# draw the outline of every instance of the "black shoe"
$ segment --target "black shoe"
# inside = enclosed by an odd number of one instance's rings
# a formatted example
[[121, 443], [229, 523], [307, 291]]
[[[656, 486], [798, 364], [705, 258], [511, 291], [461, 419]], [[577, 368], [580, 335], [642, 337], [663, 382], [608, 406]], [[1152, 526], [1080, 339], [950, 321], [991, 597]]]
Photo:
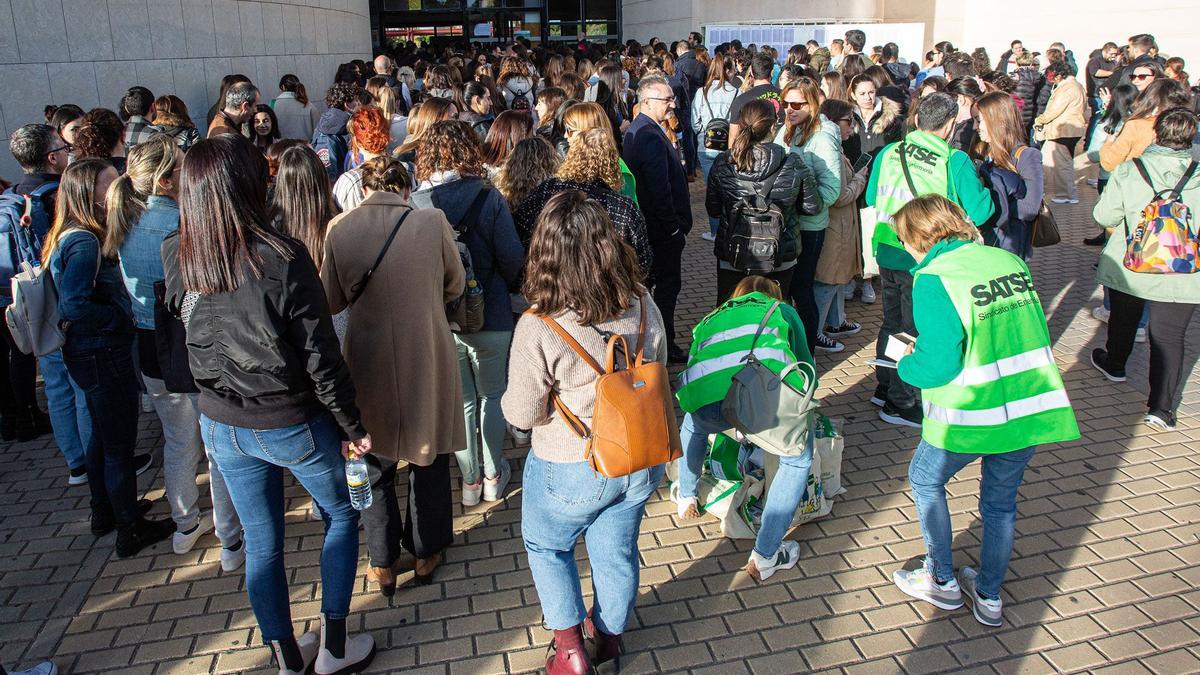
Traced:
[[871, 404], [881, 408], [886, 405], [887, 389], [884, 385], [877, 385], [873, 394], [869, 400]]
[[152, 465], [152, 456], [149, 454], [143, 454], [134, 456], [135, 475], [139, 476], [148, 470]]
[[686, 364], [688, 360], [688, 353], [684, 350], [674, 345], [670, 345], [668, 348], [668, 362], [671, 364]]
[[906, 408], [900, 408], [895, 406], [889, 402], [884, 405], [879, 414], [880, 419], [891, 424], [910, 427], [919, 429], [922, 425], [923, 415], [920, 405], [916, 405]]
[[135, 555], [145, 548], [167, 539], [176, 531], [176, 525], [172, 519], [154, 520], [140, 519], [131, 525], [119, 527], [115, 547], [116, 553], [119, 558], [127, 558]]
[[1091, 364], [1098, 370], [1111, 382], [1126, 382], [1126, 370], [1113, 368], [1108, 365], [1107, 360], [1108, 355], [1105, 349], [1097, 348], [1092, 351], [1091, 356]]
[[70, 469], [68, 483], [70, 486], [87, 485], [87, 477], [86, 466], [82, 465]]
[[[102, 537], [112, 532], [115, 528], [115, 519], [110, 507], [106, 510], [102, 511], [93, 510], [91, 516], [91, 533], [97, 537]], [[140, 518], [150, 511], [153, 506], [153, 501], [148, 499], [140, 499], [137, 504], [138, 517]]]
[[1104, 246], [1107, 241], [1107, 237], [1106, 233], [1102, 232], [1094, 237], [1084, 239], [1083, 243], [1088, 246]]

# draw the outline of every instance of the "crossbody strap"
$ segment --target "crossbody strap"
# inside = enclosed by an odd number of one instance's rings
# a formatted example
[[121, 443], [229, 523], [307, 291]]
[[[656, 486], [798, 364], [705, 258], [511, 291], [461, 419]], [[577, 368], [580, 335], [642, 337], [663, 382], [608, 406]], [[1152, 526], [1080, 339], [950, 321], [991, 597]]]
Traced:
[[1181, 199], [1183, 190], [1196, 172], [1198, 164], [1195, 160], [1190, 162], [1181, 178], [1172, 191], [1172, 198], [1176, 200]]
[[901, 142], [898, 147], [899, 155], [902, 171], [908, 187], [913, 198], [919, 197], [917, 189], [911, 175], [907, 160], [906, 143]]
[[580, 345], [576, 339], [572, 336], [555, 320], [547, 315], [538, 315], [540, 319], [544, 322], [590, 367], [600, 375], [607, 374], [597, 360], [593, 357]]
[[412, 213], [412, 209], [408, 208], [401, 216], [383, 245], [375, 261], [358, 282], [351, 287], [351, 296], [348, 304], [353, 305], [357, 300], [361, 296], [373, 275], [381, 263], [405, 220]]
[[769, 320], [781, 303], [779, 301], [775, 301], [764, 316], [757, 328], [749, 351], [752, 354], [757, 342]]
[[477, 225], [480, 217], [483, 206], [492, 190], [485, 185], [479, 191], [458, 223], [454, 226], [455, 231], [461, 236]]

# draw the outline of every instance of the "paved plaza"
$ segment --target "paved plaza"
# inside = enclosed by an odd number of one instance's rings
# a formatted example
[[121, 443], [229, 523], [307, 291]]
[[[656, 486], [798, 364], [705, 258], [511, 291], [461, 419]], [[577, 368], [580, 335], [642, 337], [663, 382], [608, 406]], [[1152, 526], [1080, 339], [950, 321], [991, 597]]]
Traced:
[[[1056, 207], [1065, 242], [1038, 252], [1031, 267], [1049, 319], [1057, 359], [1076, 409], [1083, 439], [1039, 449], [1021, 487], [1014, 556], [1004, 589], [1005, 625], [987, 630], [964, 609], [948, 612], [909, 599], [892, 585], [891, 572], [924, 552], [905, 473], [919, 434], [880, 422], [871, 403], [873, 342], [880, 323], [880, 307], [849, 303], [850, 316], [865, 327], [843, 353], [818, 355], [825, 413], [845, 421], [844, 494], [836, 499], [832, 515], [791, 533], [802, 544], [800, 565], [757, 586], [743, 571], [751, 542], [724, 539], [711, 518], [680, 526], [664, 486], [648, 506], [641, 533], [642, 577], [636, 617], [626, 636], [625, 672], [780, 673], [841, 670], [847, 673], [1040, 672], [1186, 673], [1200, 671], [1200, 376], [1190, 376], [1178, 432], [1154, 433], [1142, 425], [1148, 347], [1139, 344], [1130, 361], [1130, 382], [1109, 384], [1088, 364], [1088, 353], [1103, 340], [1104, 327], [1089, 314], [1099, 297], [1092, 268], [1099, 251], [1079, 243], [1093, 232], [1090, 213], [1093, 191], [1083, 186], [1084, 204]], [[0, 447], [0, 660], [10, 669], [51, 657], [64, 672], [181, 673], [269, 672], [270, 668], [243, 585], [243, 572], [221, 573], [216, 538], [207, 534], [193, 552], [179, 556], [165, 542], [127, 561], [113, 555], [113, 534], [97, 540], [88, 533], [87, 487], [67, 487], [66, 468], [51, 438]], [[457, 539], [433, 585], [413, 588], [409, 571], [390, 602], [366, 581], [366, 555], [361, 556], [351, 626], [372, 632], [380, 648], [371, 672], [467, 673], [522, 672], [542, 668], [548, 639], [520, 538], [521, 466], [528, 447], [509, 447], [515, 477], [506, 503], [456, 510]], [[287, 560], [296, 633], [316, 626], [322, 524], [310, 520], [308, 495], [294, 483], [288, 489]], [[715, 265], [709, 244], [701, 240], [703, 187], [694, 185], [696, 224], [687, 250], [678, 324], [688, 329], [714, 305]], [[975, 464], [949, 485], [957, 565], [976, 564], [981, 533], [976, 499], [979, 470]], [[142, 414], [140, 450], [161, 453], [161, 433], [153, 414]], [[139, 482], [152, 498], [162, 496], [161, 457]], [[1193, 361], [1200, 341], [1195, 329], [1190, 343]], [[591, 574], [584, 560], [585, 589]]]

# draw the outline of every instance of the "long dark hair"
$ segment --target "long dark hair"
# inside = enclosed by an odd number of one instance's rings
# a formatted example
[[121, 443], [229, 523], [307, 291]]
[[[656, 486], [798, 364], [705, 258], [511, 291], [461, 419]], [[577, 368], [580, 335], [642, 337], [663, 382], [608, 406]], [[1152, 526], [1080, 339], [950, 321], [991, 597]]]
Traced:
[[329, 221], [338, 213], [332, 195], [327, 172], [317, 155], [307, 144], [286, 149], [279, 157], [273, 199], [270, 211], [271, 219], [279, 231], [302, 242], [319, 269], [322, 262], [325, 237]]
[[73, 161], [62, 174], [56, 198], [55, 219], [43, 242], [42, 259], [48, 262], [66, 229], [82, 228], [95, 235], [103, 248], [107, 239], [106, 216], [105, 209], [97, 204], [96, 184], [101, 173], [113, 168], [105, 158], [86, 158]]
[[262, 278], [262, 257], [255, 248], [258, 243], [264, 243], [286, 258], [292, 258], [285, 240], [270, 226], [266, 203], [267, 163], [262, 153], [241, 135], [227, 134], [199, 141], [186, 154], [181, 175], [180, 210], [180, 259], [182, 278], [186, 289], [205, 294], [216, 294], [236, 291], [247, 272], [255, 278]]
[[289, 92], [294, 94], [296, 100], [306, 107], [309, 103], [309, 99], [305, 87], [296, 75], [292, 74], [285, 74], [281, 79], [278, 86], [281, 92]]
[[719, 88], [724, 89], [724, 88], [733, 75], [734, 67], [732, 60], [725, 55], [718, 53], [712, 59], [707, 70], [706, 77], [701, 90], [706, 102], [708, 99], [708, 93], [710, 88], [713, 83], [719, 83]]
[[496, 167], [501, 166], [519, 142], [532, 134], [532, 116], [522, 111], [503, 111], [496, 118], [489, 130], [484, 141], [482, 149], [484, 163]]
[[254, 116], [256, 117], [259, 113], [263, 113], [267, 114], [271, 122], [271, 130], [269, 134], [264, 137], [259, 134], [253, 128], [253, 116], [251, 123], [253, 139], [253, 144], [261, 150], [265, 152], [271, 145], [281, 138], [278, 120], [273, 108], [267, 104], [258, 104], [255, 109]]
[[1159, 78], [1150, 83], [1136, 98], [1130, 109], [1127, 120], [1146, 118], [1153, 118], [1163, 111], [1175, 107], [1186, 107], [1190, 105], [1191, 98], [1187, 88], [1182, 84], [1174, 80]]
[[729, 150], [731, 161], [739, 171], [748, 171], [753, 168], [754, 160], [753, 147], [769, 140], [774, 130], [777, 114], [774, 106], [769, 100], [757, 99], [744, 105], [736, 122], [739, 126], [740, 131]]
[[1117, 132], [1118, 125], [1128, 118], [1133, 103], [1139, 92], [1133, 84], [1120, 84], [1112, 90], [1109, 104], [1102, 118], [1103, 130], [1110, 135]]

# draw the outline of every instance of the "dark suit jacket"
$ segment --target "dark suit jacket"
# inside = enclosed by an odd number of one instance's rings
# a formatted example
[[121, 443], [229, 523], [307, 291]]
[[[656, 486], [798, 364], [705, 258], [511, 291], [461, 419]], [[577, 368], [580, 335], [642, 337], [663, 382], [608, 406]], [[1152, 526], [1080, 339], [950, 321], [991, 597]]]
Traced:
[[685, 235], [690, 231], [692, 223], [688, 185], [679, 153], [666, 137], [660, 126], [644, 114], [639, 114], [628, 127], [623, 139], [623, 158], [635, 177], [638, 203], [645, 216], [648, 237], [653, 247], [677, 236]]

